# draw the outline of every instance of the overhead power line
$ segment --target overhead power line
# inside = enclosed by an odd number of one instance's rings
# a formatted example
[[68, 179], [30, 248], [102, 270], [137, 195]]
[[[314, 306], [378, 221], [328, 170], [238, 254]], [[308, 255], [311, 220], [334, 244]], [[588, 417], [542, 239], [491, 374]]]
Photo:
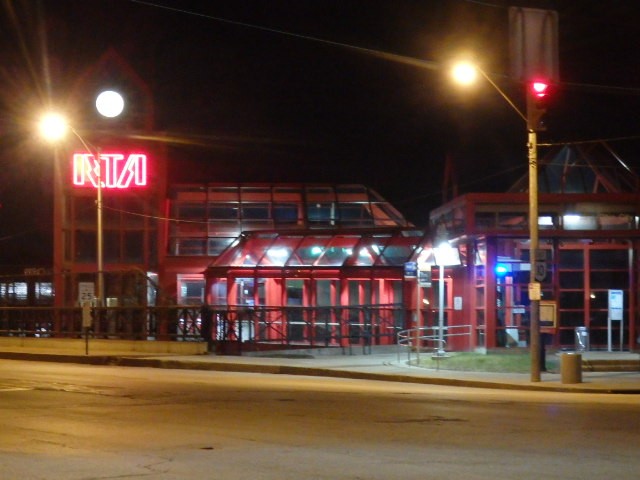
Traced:
[[[429, 70], [438, 70], [446, 68], [447, 64], [430, 60], [419, 59], [390, 52], [363, 47], [298, 33], [251, 23], [239, 21], [217, 16], [165, 5], [143, 0], [129, 0], [130, 2], [150, 7], [208, 19], [213, 21], [290, 37], [346, 49], [362, 53], [386, 60]], [[559, 82], [557, 86], [562, 88], [587, 90], [593, 92], [640, 95], [640, 88], [609, 85], [603, 85], [575, 82]], [[500, 78], [517, 82], [506, 75], [497, 73], [487, 73], [493, 78]], [[486, 2], [471, 2], [487, 6], [497, 7], [498, 5]]]

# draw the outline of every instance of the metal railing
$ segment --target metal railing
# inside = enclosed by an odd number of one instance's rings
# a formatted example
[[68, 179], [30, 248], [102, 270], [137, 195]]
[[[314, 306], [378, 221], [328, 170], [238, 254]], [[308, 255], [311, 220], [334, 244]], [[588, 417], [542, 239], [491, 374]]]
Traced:
[[417, 328], [402, 330], [397, 333], [397, 351], [398, 361], [400, 361], [402, 347], [405, 348], [407, 353], [407, 362], [411, 363], [412, 359], [411, 355], [414, 351], [416, 355], [416, 363], [418, 363], [421, 351], [427, 351], [433, 355], [446, 350], [448, 339], [452, 337], [460, 337], [465, 336], [471, 338], [473, 325], [451, 325], [442, 327], [443, 329], [442, 335], [440, 335], [440, 327], [436, 326], [428, 326]]
[[[91, 338], [134, 340], [208, 341], [221, 344], [234, 342], [240, 349], [242, 344], [258, 343], [277, 345], [305, 345], [311, 347], [323, 347], [336, 346], [347, 348], [358, 345], [366, 349], [374, 345], [395, 345], [397, 333], [405, 324], [405, 319], [410, 313], [399, 304], [339, 307], [308, 307], [292, 306], [274, 307], [262, 306], [254, 307], [233, 305], [222, 306], [183, 305], [144, 307], [107, 307], [91, 308], [91, 325], [88, 333]], [[83, 338], [87, 332], [83, 327], [82, 308], [30, 307], [0, 306], [0, 336], [10, 336], [62, 338]]]
[[[91, 325], [88, 332], [92, 338], [139, 340], [163, 339], [180, 341], [201, 340], [201, 306], [168, 306], [166, 307], [107, 307], [91, 308]], [[15, 336], [49, 338], [80, 338], [86, 333], [83, 327], [82, 307], [14, 307], [0, 306], [0, 336]]]
[[210, 307], [214, 319], [216, 338], [219, 342], [239, 342], [239, 345], [253, 343], [294, 346], [352, 348], [355, 344], [363, 347], [364, 353], [374, 345], [394, 345], [396, 341], [396, 334], [403, 327], [407, 311], [400, 305], [363, 305], [359, 306], [340, 307], [336, 306], [320, 307], [287, 306], [279, 307], [254, 307], [238, 306]]

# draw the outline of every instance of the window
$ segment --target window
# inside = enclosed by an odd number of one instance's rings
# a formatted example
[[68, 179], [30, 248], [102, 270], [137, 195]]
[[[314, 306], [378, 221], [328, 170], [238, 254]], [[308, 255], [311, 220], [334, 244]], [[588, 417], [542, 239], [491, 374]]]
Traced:
[[175, 240], [175, 254], [178, 255], [196, 256], [201, 255], [205, 255], [205, 238], [180, 238]]
[[241, 208], [241, 215], [243, 220], [266, 220], [270, 219], [269, 203], [249, 203], [247, 204], [243, 204]]
[[204, 279], [178, 275], [178, 284], [179, 288], [178, 295], [178, 303], [184, 305], [196, 305], [204, 303], [204, 291], [205, 283]]
[[144, 260], [144, 233], [141, 231], [124, 231], [124, 258], [125, 262], [131, 262], [142, 263]]
[[12, 304], [26, 304], [28, 299], [28, 286], [26, 282], [10, 282], [6, 283], [0, 283], [0, 296], [2, 299], [3, 303]]
[[365, 225], [372, 225], [373, 223], [370, 212], [364, 207], [366, 205], [354, 203], [352, 204], [339, 204], [339, 211], [340, 223], [343, 225], [352, 225], [356, 226]]
[[307, 213], [308, 219], [311, 224], [318, 224], [333, 225], [336, 219], [335, 206], [334, 202], [319, 202], [307, 206]]
[[235, 239], [235, 237], [216, 237], [207, 239], [207, 244], [208, 246], [207, 251], [208, 255], [220, 255]]
[[96, 258], [96, 247], [97, 243], [96, 236], [94, 231], [75, 231], [75, 249], [74, 260], [80, 263], [95, 262]]
[[175, 206], [175, 215], [178, 219], [189, 220], [203, 220], [206, 218], [206, 214], [205, 207], [204, 203], [177, 203]]
[[584, 268], [584, 256], [582, 250], [560, 250], [559, 255], [559, 264], [560, 268], [573, 269], [580, 269]]
[[273, 218], [277, 224], [298, 224], [298, 205], [295, 203], [276, 203], [273, 207]]
[[237, 204], [231, 203], [209, 203], [209, 220], [236, 220], [238, 217], [238, 208]]
[[54, 293], [53, 286], [52, 282], [36, 282], [34, 294], [35, 294], [35, 303], [39, 305], [53, 305]]

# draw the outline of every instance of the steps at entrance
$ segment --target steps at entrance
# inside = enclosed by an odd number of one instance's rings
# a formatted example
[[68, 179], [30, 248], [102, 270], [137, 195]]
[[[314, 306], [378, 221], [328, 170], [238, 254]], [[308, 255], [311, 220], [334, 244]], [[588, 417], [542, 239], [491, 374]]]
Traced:
[[582, 369], [586, 372], [636, 372], [640, 371], [640, 360], [636, 359], [618, 359], [614, 360], [600, 359], [587, 359], [583, 358], [582, 363]]

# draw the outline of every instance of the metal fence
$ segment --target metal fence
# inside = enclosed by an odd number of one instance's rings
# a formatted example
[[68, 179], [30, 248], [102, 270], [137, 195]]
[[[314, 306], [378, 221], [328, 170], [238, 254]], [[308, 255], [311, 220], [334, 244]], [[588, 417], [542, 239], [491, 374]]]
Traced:
[[[89, 333], [92, 338], [105, 338], [143, 340], [208, 341], [212, 343], [246, 345], [253, 343], [280, 345], [333, 346], [370, 345], [392, 345], [396, 343], [397, 333], [404, 328], [409, 312], [400, 305], [372, 305], [341, 307], [298, 307], [196, 306], [141, 307], [109, 307], [91, 308]], [[83, 326], [83, 312], [80, 307], [68, 308], [40, 307], [6, 307], [0, 307], [0, 336], [50, 337], [59, 338], [80, 338], [87, 332]]]
[[395, 345], [397, 332], [404, 328], [407, 311], [400, 305], [366, 305], [343, 307], [302, 307], [298, 306], [276, 307], [255, 307], [231, 306], [223, 308], [211, 307], [216, 340], [223, 341], [259, 342], [263, 344], [286, 345], [307, 345], [311, 347], [317, 347], [361, 345]]
[[[142, 340], [155, 339], [160, 336], [172, 340], [201, 340], [200, 321], [200, 307], [188, 306], [171, 306], [167, 307], [103, 307], [90, 309], [90, 335], [95, 338], [104, 338]], [[1, 306], [0, 311], [0, 336], [9, 336], [69, 338], [78, 338], [85, 334], [82, 307], [11, 307]]]

